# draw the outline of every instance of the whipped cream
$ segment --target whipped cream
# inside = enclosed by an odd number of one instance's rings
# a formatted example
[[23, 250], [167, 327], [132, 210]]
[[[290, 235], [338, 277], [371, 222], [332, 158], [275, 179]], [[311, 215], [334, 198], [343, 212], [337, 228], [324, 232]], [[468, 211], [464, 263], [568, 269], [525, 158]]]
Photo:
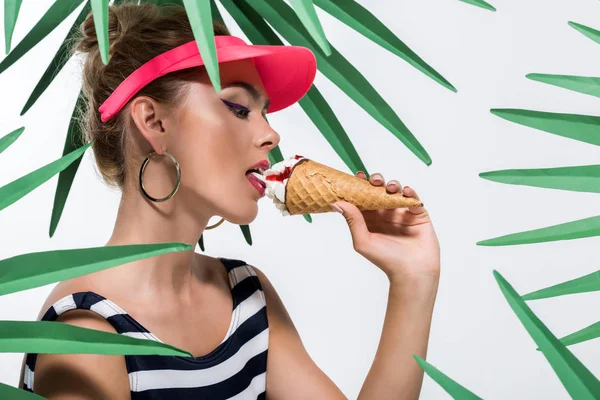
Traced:
[[289, 216], [290, 214], [285, 205], [285, 193], [287, 182], [291, 174], [294, 165], [305, 157], [299, 155], [295, 155], [271, 166], [269, 169], [265, 170], [263, 175], [259, 177], [266, 185], [265, 194], [268, 198], [272, 199], [274, 204], [281, 212], [283, 216]]

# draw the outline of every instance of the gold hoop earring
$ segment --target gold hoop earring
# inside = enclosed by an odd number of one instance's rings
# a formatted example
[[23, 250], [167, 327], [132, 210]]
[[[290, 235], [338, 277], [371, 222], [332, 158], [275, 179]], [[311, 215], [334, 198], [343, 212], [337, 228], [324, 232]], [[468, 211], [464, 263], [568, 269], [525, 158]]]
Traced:
[[206, 227], [205, 230], [208, 230], [213, 229], [217, 227], [223, 223], [226, 220], [222, 217], [220, 221], [213, 225]]
[[147, 155], [140, 169], [139, 178], [139, 183], [142, 191], [145, 197], [154, 202], [162, 202], [167, 200], [171, 198], [177, 191], [180, 185], [181, 177], [181, 172], [180, 167], [173, 155], [165, 151], [164, 154], [171, 158], [175, 165], [177, 173], [177, 179], [176, 184], [174, 188], [168, 196], [161, 198], [155, 198], [148, 194], [144, 186], [142, 177], [145, 169], [149, 161], [152, 156], [157, 154], [156, 152], [152, 152]]

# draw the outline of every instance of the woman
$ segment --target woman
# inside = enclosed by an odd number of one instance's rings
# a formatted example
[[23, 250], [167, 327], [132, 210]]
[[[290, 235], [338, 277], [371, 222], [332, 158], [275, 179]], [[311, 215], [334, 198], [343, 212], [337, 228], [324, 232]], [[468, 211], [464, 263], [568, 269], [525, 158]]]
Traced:
[[[106, 245], [169, 242], [196, 243], [212, 216], [218, 215], [235, 224], [248, 224], [255, 219], [263, 192], [249, 181], [248, 170], [268, 167], [268, 152], [279, 144], [280, 136], [269, 125], [264, 114], [285, 108], [300, 99], [310, 87], [316, 71], [314, 55], [306, 48], [287, 46], [247, 46], [218, 23], [214, 25], [222, 86], [220, 94], [215, 92], [197, 54], [197, 49], [184, 8], [126, 4], [109, 7], [110, 63], [105, 66], [101, 62], [92, 16], [86, 18], [74, 50], [87, 54], [83, 72], [83, 86], [88, 102], [83, 126], [87, 141], [91, 140], [98, 168], [107, 183], [123, 191], [114, 231]], [[326, 399], [344, 399], [344, 395], [310, 358], [278, 294], [261, 270], [240, 260], [214, 258], [190, 251], [171, 253], [130, 263], [59, 283], [47, 298], [38, 318], [153, 340], [159, 340], [189, 351], [194, 357], [26, 354], [19, 386], [50, 399], [229, 399]], [[354, 249], [383, 271], [390, 280], [389, 300], [380, 345], [359, 397], [365, 399], [418, 398], [423, 374], [411, 355], [425, 356], [439, 275], [439, 245], [428, 214], [424, 207], [363, 212], [348, 202], [338, 202], [333, 208], [343, 214], [349, 226]], [[417, 198], [415, 191], [392, 180], [385, 185], [381, 174], [372, 174], [370, 182]]]

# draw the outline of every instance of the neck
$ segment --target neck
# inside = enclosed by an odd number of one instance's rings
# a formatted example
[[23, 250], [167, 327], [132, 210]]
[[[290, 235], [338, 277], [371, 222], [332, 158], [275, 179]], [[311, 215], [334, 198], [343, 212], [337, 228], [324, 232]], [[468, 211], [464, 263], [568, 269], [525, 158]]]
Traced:
[[[198, 241], [208, 223], [209, 214], [198, 219], [198, 215], [191, 215], [186, 207], [177, 207], [177, 196], [160, 203], [148, 201], [141, 194], [135, 193], [127, 197], [126, 193], [122, 196], [113, 232], [106, 246], [159, 243], [166, 242], [181, 242], [194, 245]], [[189, 299], [193, 293], [199, 279], [204, 280], [208, 272], [202, 261], [198, 263], [194, 250], [182, 252], [174, 252], [139, 260], [111, 269], [118, 279], [110, 278], [129, 293], [133, 291], [148, 296], [157, 296], [163, 298], [171, 296]]]

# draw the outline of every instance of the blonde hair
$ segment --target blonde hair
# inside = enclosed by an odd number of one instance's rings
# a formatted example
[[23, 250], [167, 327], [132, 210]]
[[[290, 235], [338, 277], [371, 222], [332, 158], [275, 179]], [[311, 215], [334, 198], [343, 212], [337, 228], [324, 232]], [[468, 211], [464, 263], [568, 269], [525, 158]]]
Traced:
[[[101, 121], [98, 108], [124, 79], [136, 69], [157, 55], [194, 39], [193, 33], [184, 7], [177, 5], [160, 6], [150, 3], [139, 4], [127, 2], [109, 6], [108, 20], [109, 52], [109, 63], [106, 65], [102, 62], [92, 13], [88, 14], [74, 39], [72, 54], [81, 53], [85, 55], [82, 74], [82, 88], [84, 99], [76, 115], [82, 135], [81, 143], [85, 144], [93, 141], [92, 147], [98, 169], [107, 184], [122, 190], [125, 182], [125, 173], [126, 135], [132, 127], [132, 120], [125, 106], [117, 115], [105, 123]], [[170, 73], [153, 81], [136, 94], [148, 96], [170, 107], [176, 107], [185, 94], [189, 81], [197, 81], [200, 75], [205, 72], [204, 67], [195, 67]], [[213, 22], [214, 35], [229, 35], [228, 27], [218, 22]]]

